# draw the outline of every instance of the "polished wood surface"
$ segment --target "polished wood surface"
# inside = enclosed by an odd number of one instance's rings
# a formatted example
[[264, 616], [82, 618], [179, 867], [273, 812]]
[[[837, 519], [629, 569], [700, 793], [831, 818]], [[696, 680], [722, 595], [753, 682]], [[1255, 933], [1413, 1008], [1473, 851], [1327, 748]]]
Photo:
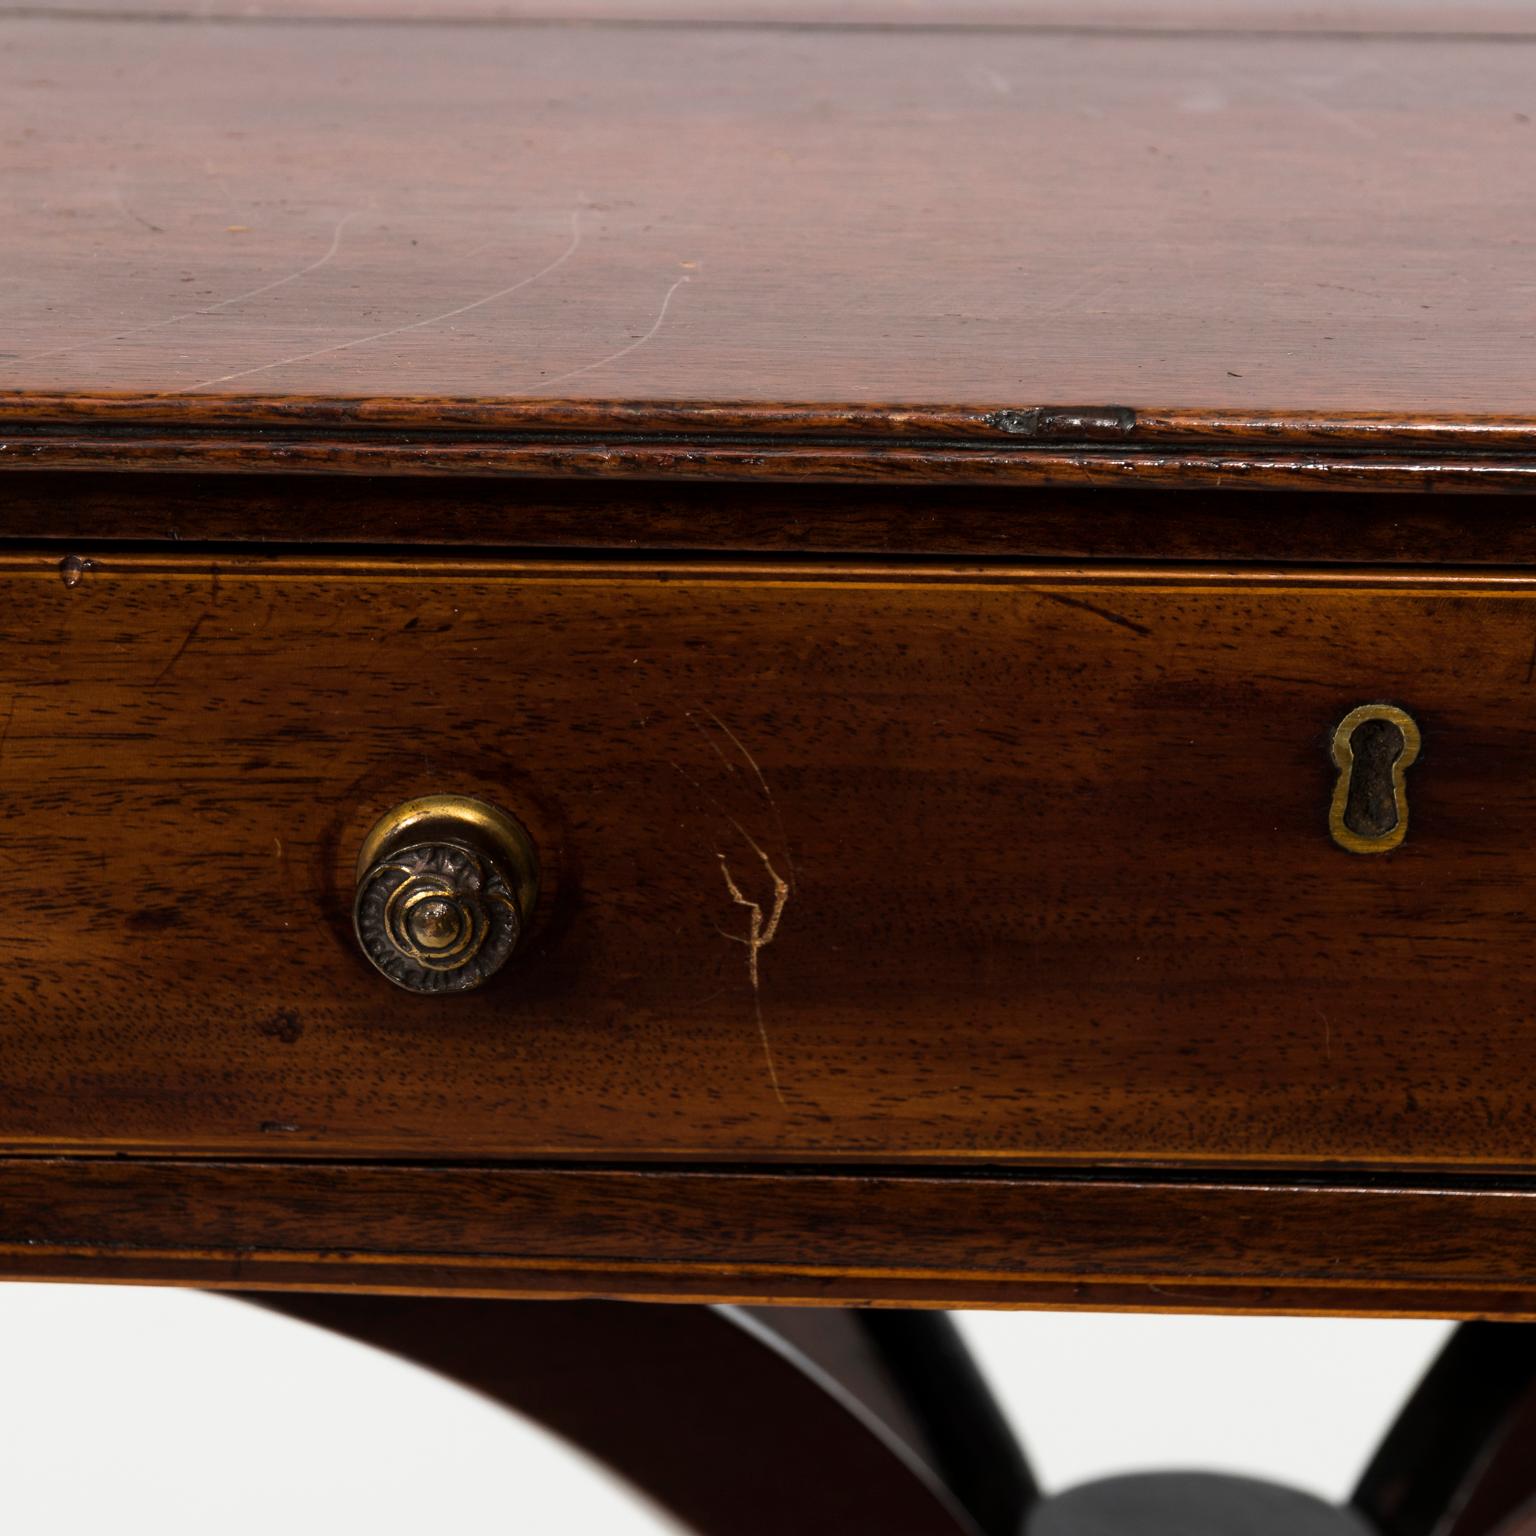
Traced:
[[[15, 441], [15, 429], [62, 420], [182, 422], [214, 463], [222, 418], [247, 451], [223, 467], [261, 465], [260, 421], [339, 422], [342, 447], [368, 422], [546, 432], [588, 424], [699, 433], [910, 433], [990, 439], [1023, 464], [1035, 439], [1357, 444], [1382, 438], [1528, 454], [1536, 435], [1526, 252], [1535, 235], [1536, 132], [1529, 119], [1536, 39], [1376, 32], [1329, 36], [1224, 32], [997, 27], [724, 25], [430, 25], [265, 19], [89, 14], [43, 6], [1, 16], [0, 91], [10, 152], [1, 161], [6, 461], [74, 463], [61, 444]], [[197, 456], [166, 438], [155, 463]]]
[[[264, 0], [264, 5], [0, 4], [0, 848], [0, 1275], [499, 1295], [1255, 1309], [1536, 1316], [1527, 989], [1536, 735], [1524, 704], [1536, 666], [1536, 404], [1527, 252], [1536, 238], [1536, 23], [1509, 5], [1353, 4], [1326, 22], [1295, 4], [843, 0], [831, 10], [678, 0]], [[497, 981], [463, 999], [406, 998], [369, 970], [350, 933], [354, 857], [368, 826], [401, 799], [450, 791], [505, 804], [537, 840], [546, 878], [527, 944]], [[1394, 852], [1355, 856], [1329, 839], [1330, 733], [1357, 706], [1388, 703], [1422, 732]]]
[[622, 1297], [655, 1301], [1068, 1308], [1536, 1319], [1536, 1194], [1527, 1181], [1335, 1180], [1110, 1173], [965, 1171], [935, 1172], [712, 1170], [146, 1159], [125, 1157], [0, 1159], [0, 1273], [10, 1278], [531, 1298]]
[[[3, 1143], [14, 1148], [151, 1148], [298, 1155], [1124, 1160], [1231, 1165], [1530, 1168], [1533, 1140], [1524, 973], [1536, 738], [1521, 702], [1531, 674], [1536, 590], [1529, 578], [848, 568], [112, 556], [5, 557], [3, 752], [9, 921]], [[544, 890], [522, 955], [494, 985], [459, 999], [401, 997], [357, 952], [350, 919], [357, 848], [382, 812], [418, 793], [476, 794], [516, 814], [538, 845]], [[1410, 710], [1424, 738], [1408, 791], [1412, 831], [1392, 855], [1360, 858], [1330, 841], [1331, 731], [1352, 707], [1380, 698]]]

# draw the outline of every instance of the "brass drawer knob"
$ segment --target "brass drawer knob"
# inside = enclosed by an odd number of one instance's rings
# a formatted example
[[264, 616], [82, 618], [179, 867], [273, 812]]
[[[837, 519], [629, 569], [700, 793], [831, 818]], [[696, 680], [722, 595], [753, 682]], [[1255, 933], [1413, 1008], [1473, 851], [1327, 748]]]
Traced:
[[414, 992], [431, 994], [470, 991], [491, 977], [509, 959], [530, 920], [538, 890], [538, 859], [529, 835], [510, 814], [483, 801], [462, 796], [438, 795], [409, 800], [388, 812], [369, 832], [358, 855], [354, 926], [361, 949], [375, 967], [397, 985]]

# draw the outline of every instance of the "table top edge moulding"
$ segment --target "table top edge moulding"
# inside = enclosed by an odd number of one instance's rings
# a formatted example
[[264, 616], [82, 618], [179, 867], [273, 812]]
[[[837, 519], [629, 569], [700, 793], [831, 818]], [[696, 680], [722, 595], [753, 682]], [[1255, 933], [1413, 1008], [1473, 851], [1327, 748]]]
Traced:
[[1528, 493], [1536, 484], [1536, 417], [1162, 408], [1115, 405], [888, 405], [819, 402], [382, 398], [110, 396], [23, 392], [0, 393], [0, 471], [87, 471], [104, 467], [141, 473], [342, 474], [559, 479], [742, 480], [877, 485], [1306, 489], [1347, 491]]

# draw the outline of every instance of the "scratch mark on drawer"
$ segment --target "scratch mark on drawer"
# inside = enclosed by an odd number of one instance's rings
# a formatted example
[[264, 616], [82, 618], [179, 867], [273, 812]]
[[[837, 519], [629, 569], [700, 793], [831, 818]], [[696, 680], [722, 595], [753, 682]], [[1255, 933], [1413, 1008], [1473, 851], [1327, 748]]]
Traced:
[[176, 650], [153, 679], [151, 686], [156, 686], [169, 674], [195, 640], [203, 624], [212, 616], [211, 612], [204, 612], [191, 625]]
[[[739, 736], [712, 710], [702, 705], [699, 709], [730, 742], [749, 770], [772, 816], [788, 877], [781, 875], [763, 847], [717, 797], [673, 761], [670, 766], [727, 820], [762, 864], [773, 889], [772, 902], [765, 903], [747, 896], [733, 875], [725, 853], [715, 850], [727, 891], [733, 902], [748, 911], [748, 931], [744, 936], [716, 927], [722, 938], [746, 946], [754, 1016], [771, 1087], [780, 1105], [787, 1107], [762, 1007], [761, 984], [761, 953], [774, 941], [794, 887], [795, 878], [782, 816], [761, 767]], [[712, 734], [697, 719], [693, 710], [684, 710], [684, 716], [706, 742], [729, 774], [740, 782], [741, 770], [722, 750]]]
[[756, 1022], [772, 1087], [780, 1105], [785, 1104], [761, 1004], [760, 954], [775, 938], [790, 892], [789, 884], [776, 872], [767, 854], [737, 825], [761, 861], [774, 887], [773, 904], [765, 922], [762, 904], [746, 897], [735, 883], [724, 855], [717, 854], [728, 891], [735, 903], [749, 911], [749, 928], [746, 937], [721, 931], [723, 937], [747, 946], [749, 971]]
[[1113, 611], [1058, 592], [1035, 589], [1033, 595], [1093, 614], [1111, 623], [1145, 637], [1154, 633], [1149, 627], [1131, 620]]

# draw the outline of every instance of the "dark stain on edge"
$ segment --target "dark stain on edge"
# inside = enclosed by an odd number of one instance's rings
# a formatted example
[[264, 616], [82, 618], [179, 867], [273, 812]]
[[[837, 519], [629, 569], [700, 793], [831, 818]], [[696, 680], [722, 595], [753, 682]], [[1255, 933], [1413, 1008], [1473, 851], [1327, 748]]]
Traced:
[[1093, 440], [1122, 439], [1132, 435], [1136, 426], [1136, 412], [1131, 408], [1119, 406], [1091, 406], [1085, 407], [1040, 406], [1026, 409], [1002, 409], [984, 418], [989, 425], [1009, 435], [1037, 439]]

